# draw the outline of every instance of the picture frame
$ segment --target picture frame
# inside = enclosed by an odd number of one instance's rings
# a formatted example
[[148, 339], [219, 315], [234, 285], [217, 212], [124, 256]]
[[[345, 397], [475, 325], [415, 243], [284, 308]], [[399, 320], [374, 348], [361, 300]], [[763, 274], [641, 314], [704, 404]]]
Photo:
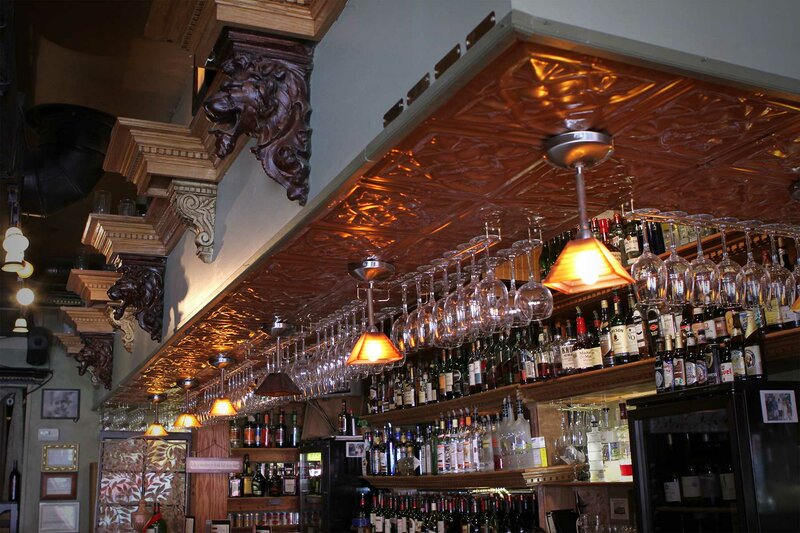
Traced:
[[80, 502], [76, 501], [69, 502], [39, 502], [39, 533], [79, 533], [80, 511]]
[[51, 473], [43, 473], [41, 475], [40, 500], [74, 500], [77, 496], [77, 472]]
[[363, 458], [365, 455], [365, 445], [363, 441], [357, 442], [346, 442], [346, 458]]
[[80, 389], [42, 389], [41, 419], [67, 419], [75, 421], [79, 420], [80, 416]]
[[619, 521], [630, 521], [630, 515], [629, 502], [627, 498], [609, 498], [610, 512], [609, 516], [610, 520]]
[[210, 526], [210, 533], [231, 533], [231, 525], [229, 520], [212, 520]]
[[794, 390], [761, 390], [760, 394], [762, 415], [762, 419], [765, 424], [784, 423], [798, 423], [798, 413], [796, 399]]
[[42, 446], [42, 464], [41, 468], [42, 472], [73, 472], [78, 470], [78, 460], [79, 444], [50, 444]]

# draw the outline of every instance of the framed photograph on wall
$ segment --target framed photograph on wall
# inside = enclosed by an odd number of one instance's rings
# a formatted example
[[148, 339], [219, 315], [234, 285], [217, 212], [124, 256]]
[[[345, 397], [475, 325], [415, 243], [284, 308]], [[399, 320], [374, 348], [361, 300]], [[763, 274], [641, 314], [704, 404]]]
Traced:
[[41, 477], [40, 500], [72, 500], [76, 499], [77, 489], [77, 472], [66, 472], [64, 473], [41, 473]]
[[65, 419], [78, 420], [80, 415], [80, 389], [43, 389], [42, 396], [41, 419]]
[[80, 502], [75, 501], [73, 502], [39, 502], [39, 533], [78, 533], [79, 529]]
[[59, 444], [55, 445], [43, 445], [42, 460], [41, 470], [44, 472], [73, 472], [78, 470], [78, 444]]

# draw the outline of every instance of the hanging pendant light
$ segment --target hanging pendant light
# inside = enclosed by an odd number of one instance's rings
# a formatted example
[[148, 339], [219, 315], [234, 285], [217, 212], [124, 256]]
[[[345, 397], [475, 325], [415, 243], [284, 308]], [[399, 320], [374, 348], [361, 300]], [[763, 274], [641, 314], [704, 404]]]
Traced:
[[3, 243], [3, 248], [6, 252], [4, 262], [1, 269], [6, 272], [18, 272], [24, 269], [24, 253], [29, 245], [29, 240], [25, 237], [20, 229], [16, 226], [12, 226], [7, 229]]
[[359, 263], [350, 263], [349, 268], [350, 275], [360, 281], [367, 283], [367, 312], [368, 324], [367, 329], [359, 338], [353, 348], [349, 357], [346, 362], [347, 365], [382, 365], [396, 362], [403, 359], [402, 355], [386, 335], [377, 329], [374, 322], [373, 294], [374, 282], [389, 279], [394, 273], [394, 267], [391, 263], [375, 260], [366, 260]]
[[29, 333], [27, 321], [25, 317], [20, 317], [15, 320], [14, 327], [12, 330], [13, 333]]
[[302, 394], [300, 390], [288, 374], [281, 370], [281, 336], [288, 334], [292, 331], [292, 326], [280, 318], [276, 316], [270, 330], [271, 336], [277, 338], [276, 347], [276, 355], [277, 371], [269, 372], [263, 381], [255, 391], [254, 394], [262, 396], [273, 397], [283, 397], [299, 395]]
[[225, 379], [225, 367], [232, 363], [233, 358], [221, 353], [209, 359], [209, 363], [221, 371], [220, 384], [221, 388], [220, 397], [215, 399], [209, 412], [209, 416], [231, 416], [236, 415], [237, 411], [230, 400], [224, 395]]
[[189, 391], [198, 385], [198, 381], [193, 378], [187, 378], [179, 381], [176, 385], [185, 391], [185, 405], [184, 412], [180, 414], [173, 424], [176, 427], [188, 429], [203, 427], [201, 423], [197, 418], [196, 415], [191, 412], [189, 404]]
[[162, 394], [154, 394], [149, 396], [150, 401], [154, 404], [155, 410], [155, 415], [154, 422], [148, 426], [143, 436], [146, 438], [159, 438], [167, 436], [168, 433], [164, 427], [159, 421], [158, 410], [158, 404], [166, 397]]
[[564, 293], [571, 294], [630, 284], [634, 281], [625, 269], [610, 253], [603, 243], [592, 236], [586, 212], [586, 199], [584, 179], [585, 170], [603, 162], [613, 153], [612, 137], [604, 133], [588, 131], [576, 131], [562, 134], [552, 138], [545, 144], [545, 159], [556, 168], [575, 170], [579, 220], [579, 231], [576, 239], [569, 241], [560, 254], [543, 283], [548, 287]]

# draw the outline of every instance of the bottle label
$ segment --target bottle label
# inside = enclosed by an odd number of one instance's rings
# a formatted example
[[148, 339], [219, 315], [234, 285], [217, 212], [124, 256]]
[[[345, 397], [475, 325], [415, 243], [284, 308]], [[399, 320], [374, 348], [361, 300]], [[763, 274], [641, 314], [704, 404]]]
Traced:
[[699, 498], [701, 494], [700, 481], [698, 476], [681, 476], [681, 485], [682, 491], [684, 498]]
[[284, 478], [283, 483], [283, 491], [285, 495], [291, 495], [295, 494], [296, 488], [296, 480], [293, 478]]
[[372, 523], [375, 525], [375, 529], [376, 533], [383, 533], [384, 531], [384, 520], [383, 516], [376, 516], [376, 520]]
[[428, 388], [426, 383], [421, 383], [419, 388], [418, 395], [419, 403], [420, 405], [428, 403], [427, 402], [427, 388]]
[[598, 367], [603, 366], [603, 357], [602, 352], [600, 347], [596, 346], [590, 349], [591, 354], [590, 358], [591, 362], [591, 366]]
[[704, 325], [705, 336], [706, 340], [711, 340], [716, 339], [716, 322], [714, 318], [710, 318], [712, 319], [705, 320]]
[[571, 369], [576, 367], [574, 353], [572, 350], [570, 345], [563, 345], [560, 350], [561, 356], [562, 368], [567, 369]]
[[624, 247], [626, 254], [630, 258], [634, 258], [639, 256], [641, 252], [640, 251], [638, 240], [635, 236], [629, 235], [625, 237], [624, 243]]
[[447, 391], [446, 385], [446, 373], [442, 371], [439, 375], [439, 392], [443, 394]]
[[664, 333], [665, 336], [674, 336], [676, 332], [674, 318], [671, 313], [663, 313], [660, 317], [661, 325], [661, 329]]
[[756, 344], [745, 347], [744, 359], [746, 370], [746, 376], [759, 376], [763, 375], [763, 366], [760, 346]]
[[731, 349], [731, 360], [733, 367], [734, 378], [746, 377], [746, 368], [745, 364], [743, 351], [737, 348], [735, 349]]
[[705, 385], [707, 382], [707, 371], [706, 362], [704, 357], [700, 356], [696, 361], [695, 365], [696, 381], [697, 385]]
[[635, 324], [626, 326], [626, 340], [627, 350], [629, 354], [634, 355], [639, 354], [639, 345], [637, 341], [637, 329]]
[[611, 340], [611, 346], [612, 350], [615, 355], [622, 355], [628, 353], [627, 346], [628, 348], [626, 332], [626, 327], [623, 325], [618, 325], [610, 328]]
[[705, 499], [717, 500], [720, 496], [720, 487], [717, 475], [711, 471], [700, 475], [700, 479], [701, 491]]
[[665, 390], [672, 390], [673, 386], [673, 380], [674, 376], [673, 371], [673, 364], [671, 360], [669, 361], [663, 361], [663, 368], [664, 386]]
[[605, 357], [611, 353], [612, 347], [612, 340], [610, 332], [608, 332], [600, 336], [600, 345], [601, 357]]
[[441, 442], [436, 444], [437, 458], [437, 472], [441, 474], [447, 472], [446, 455], [445, 449], [446, 449], [445, 445]]
[[452, 392], [453, 388], [453, 383], [454, 379], [453, 372], [445, 372], [445, 392], [448, 393]]
[[681, 495], [678, 481], [675, 479], [673, 480], [664, 482], [664, 489], [665, 501], [669, 503], [675, 503], [681, 501]]
[[588, 348], [580, 348], [573, 352], [576, 356], [576, 362], [578, 367], [582, 369], [591, 368], [593, 365], [592, 350]]
[[473, 387], [476, 385], [476, 381], [475, 370], [474, 371], [475, 366], [475, 362], [470, 362], [468, 366], [468, 381], [470, 386]]
[[736, 500], [736, 495], [734, 474], [731, 472], [729, 473], [724, 473], [720, 474], [720, 482], [722, 498], [724, 501]]
[[446, 533], [445, 524], [443, 520], [438, 520], [437, 523], [437, 533]]
[[684, 366], [684, 359], [680, 358], [673, 359], [673, 382], [675, 387], [681, 387], [686, 385], [685, 379]]
[[433, 403], [437, 402], [438, 389], [433, 386], [432, 382], [428, 382], [427, 387], [427, 393], [426, 395], [428, 399], [428, 403]]
[[780, 311], [780, 307], [777, 302], [777, 299], [773, 298], [765, 308], [765, 314], [766, 324], [770, 326], [782, 323], [782, 319]]
[[695, 385], [697, 383], [696, 368], [694, 361], [688, 359], [685, 363], [685, 377], [686, 385], [689, 386]]
[[658, 367], [655, 371], [655, 382], [656, 388], [659, 392], [660, 391], [664, 390], [664, 380], [663, 369], [659, 368]]
[[729, 362], [724, 362], [720, 364], [721, 382], [732, 382], [734, 379], [733, 368], [733, 364]]

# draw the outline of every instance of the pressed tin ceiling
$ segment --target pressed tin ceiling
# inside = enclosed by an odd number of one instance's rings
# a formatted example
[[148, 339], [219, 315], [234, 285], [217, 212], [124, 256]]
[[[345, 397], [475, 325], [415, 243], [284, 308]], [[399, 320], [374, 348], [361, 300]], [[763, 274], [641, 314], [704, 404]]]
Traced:
[[222, 297], [165, 344], [158, 354], [117, 389], [107, 402], [146, 403], [148, 393], [172, 388], [178, 378], [198, 375], [202, 380], [217, 374], [202, 369], [212, 352], [230, 350], [249, 340], [257, 347], [268, 338], [259, 330], [275, 313], [292, 320], [323, 317], [355, 298], [355, 285], [347, 273], [346, 263], [371, 256], [395, 262], [402, 276], [481, 232], [483, 208], [495, 206], [501, 210], [504, 237], [511, 241], [522, 236], [526, 209], [543, 216], [550, 234], [576, 224], [574, 176], [543, 163], [541, 148], [546, 138], [569, 130], [590, 129], [609, 131], [616, 147], [614, 156], [587, 177], [588, 211], [597, 214], [633, 197], [636, 205], [800, 224], [800, 208], [789, 199], [789, 186], [800, 177], [800, 111], [796, 103], [759, 92], [725, 86], [664, 71], [518, 40], [475, 76], [337, 197], [340, 201], [329, 203], [289, 242], [264, 257]]

